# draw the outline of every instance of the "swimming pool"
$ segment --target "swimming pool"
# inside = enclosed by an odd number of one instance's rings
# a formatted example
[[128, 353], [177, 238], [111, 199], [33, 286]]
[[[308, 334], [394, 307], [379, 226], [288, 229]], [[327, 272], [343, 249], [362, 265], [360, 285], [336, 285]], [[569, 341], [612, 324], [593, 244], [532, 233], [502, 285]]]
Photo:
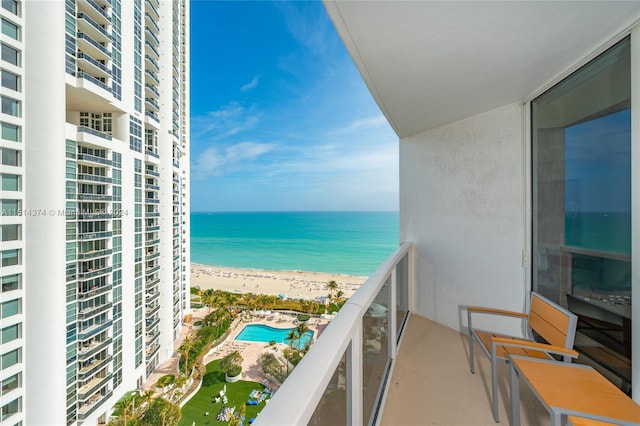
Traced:
[[[276, 328], [265, 325], [257, 324], [250, 324], [245, 326], [234, 340], [261, 342], [269, 342], [274, 341], [278, 343], [283, 343], [289, 345], [290, 341], [286, 338], [287, 334], [294, 328]], [[303, 334], [300, 340], [296, 339], [293, 346], [299, 349], [304, 348], [312, 340], [314, 332], [310, 330]]]

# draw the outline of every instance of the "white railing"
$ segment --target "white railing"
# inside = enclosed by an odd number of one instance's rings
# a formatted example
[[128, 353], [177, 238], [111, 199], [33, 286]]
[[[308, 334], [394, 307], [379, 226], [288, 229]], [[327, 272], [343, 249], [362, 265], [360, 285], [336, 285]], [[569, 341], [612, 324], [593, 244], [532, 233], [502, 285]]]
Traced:
[[399, 338], [408, 318], [410, 290], [412, 286], [411, 243], [405, 243], [392, 254], [345, 304], [252, 424], [258, 426], [311, 425], [375, 425], [379, 423], [386, 394], [385, 390], [389, 382], [397, 353]]

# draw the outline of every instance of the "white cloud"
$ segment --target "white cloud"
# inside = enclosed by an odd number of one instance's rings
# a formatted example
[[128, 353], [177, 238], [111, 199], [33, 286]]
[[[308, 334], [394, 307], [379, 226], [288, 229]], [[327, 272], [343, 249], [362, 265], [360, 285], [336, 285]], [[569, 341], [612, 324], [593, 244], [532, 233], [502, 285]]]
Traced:
[[219, 147], [215, 146], [205, 149], [197, 158], [192, 166], [192, 172], [195, 179], [203, 179], [212, 176], [218, 176], [239, 170], [251, 164], [262, 155], [274, 149], [276, 145], [272, 144], [261, 143], [246, 141], [248, 142], [242, 142], [225, 147]]
[[195, 116], [191, 118], [191, 134], [193, 138], [200, 140], [206, 138], [212, 140], [219, 140], [242, 132], [254, 127], [260, 120], [259, 114], [251, 108], [247, 108], [235, 102], [222, 106], [219, 110], [210, 111], [203, 116]]
[[259, 76], [254, 76], [254, 78], [248, 83], [242, 86], [240, 89], [242, 92], [246, 92], [257, 87], [259, 83]]
[[357, 119], [353, 121], [343, 128], [336, 131], [337, 134], [344, 133], [349, 133], [356, 132], [368, 129], [377, 128], [389, 125], [386, 119], [383, 114], [379, 114], [371, 117]]

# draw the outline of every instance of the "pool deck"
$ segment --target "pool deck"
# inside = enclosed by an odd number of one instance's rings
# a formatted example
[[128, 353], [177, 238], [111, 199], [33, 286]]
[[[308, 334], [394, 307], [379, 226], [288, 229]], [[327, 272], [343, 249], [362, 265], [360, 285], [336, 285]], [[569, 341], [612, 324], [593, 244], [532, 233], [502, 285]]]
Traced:
[[[235, 338], [246, 325], [253, 324], [266, 325], [277, 328], [290, 328], [296, 326], [297, 320], [295, 316], [283, 314], [261, 315], [255, 314], [249, 319], [241, 321], [221, 344], [213, 348], [204, 356], [204, 365], [210, 362], [223, 357], [235, 350], [239, 350], [243, 357], [243, 368], [242, 379], [261, 383], [275, 389], [279, 388], [279, 384], [271, 382], [264, 376], [260, 363], [260, 355], [266, 351], [274, 351], [266, 342], [235, 341]], [[205, 317], [209, 312], [209, 308], [192, 309], [192, 321], [184, 324], [180, 335], [174, 343], [174, 355], [158, 366], [143, 385], [143, 390], [152, 390], [157, 392], [155, 385], [160, 377], [169, 374], [178, 375], [178, 361], [181, 355], [176, 351], [182, 344], [187, 336], [195, 332], [192, 325], [196, 321]], [[330, 322], [328, 319], [312, 318], [306, 324], [314, 333], [312, 342], [314, 342]], [[288, 346], [284, 344], [275, 344], [275, 351], [281, 353]]]
[[[273, 347], [266, 342], [237, 341], [235, 339], [246, 325], [266, 325], [276, 328], [291, 328], [296, 326], [297, 320], [295, 316], [285, 315], [273, 315], [260, 316], [254, 315], [253, 319], [240, 322], [223, 343], [209, 351], [203, 360], [205, 364], [217, 359], [221, 358], [236, 350], [240, 351], [243, 357], [243, 368], [242, 379], [245, 380], [255, 381], [267, 385], [272, 388], [277, 389], [279, 384], [271, 382], [264, 376], [260, 363], [260, 355], [265, 352], [280, 353], [289, 346], [281, 343], [276, 343]], [[326, 319], [311, 318], [306, 325], [314, 332], [312, 343], [313, 343], [326, 327], [330, 321]]]

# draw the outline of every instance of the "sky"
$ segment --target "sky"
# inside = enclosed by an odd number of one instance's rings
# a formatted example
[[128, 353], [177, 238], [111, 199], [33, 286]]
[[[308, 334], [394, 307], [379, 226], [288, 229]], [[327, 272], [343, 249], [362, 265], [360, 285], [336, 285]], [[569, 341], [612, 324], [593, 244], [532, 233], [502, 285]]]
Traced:
[[191, 210], [195, 212], [212, 211], [398, 211], [398, 139], [377, 106], [335, 30], [320, 1], [292, 1], [270, 2], [191, 0]]

